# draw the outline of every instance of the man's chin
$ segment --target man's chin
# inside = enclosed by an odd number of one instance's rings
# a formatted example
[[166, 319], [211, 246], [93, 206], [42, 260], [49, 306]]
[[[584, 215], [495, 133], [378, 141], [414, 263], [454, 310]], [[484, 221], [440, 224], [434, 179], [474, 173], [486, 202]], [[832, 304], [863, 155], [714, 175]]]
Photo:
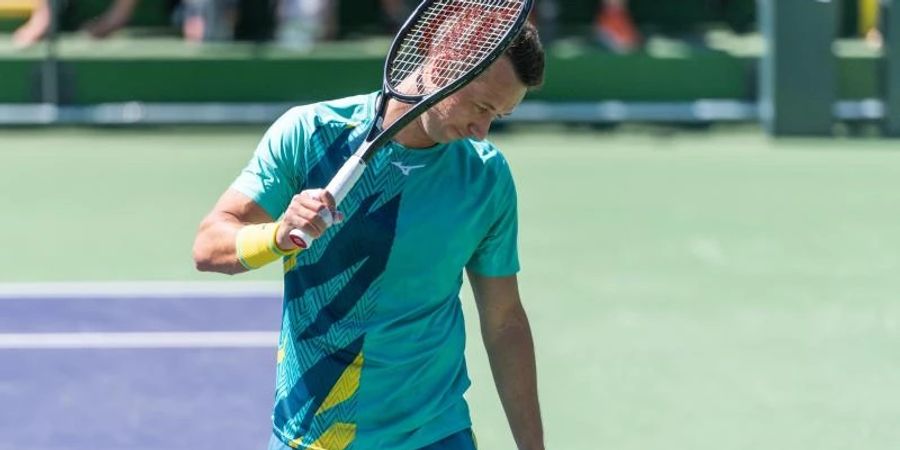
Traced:
[[449, 143], [454, 141], [457, 140], [454, 136], [450, 135], [442, 134], [443, 135], [435, 136], [431, 136], [429, 137], [433, 140], [435, 145], [440, 145]]
[[465, 137], [459, 130], [455, 128], [450, 128], [443, 137], [442, 143], [447, 143], [463, 139]]

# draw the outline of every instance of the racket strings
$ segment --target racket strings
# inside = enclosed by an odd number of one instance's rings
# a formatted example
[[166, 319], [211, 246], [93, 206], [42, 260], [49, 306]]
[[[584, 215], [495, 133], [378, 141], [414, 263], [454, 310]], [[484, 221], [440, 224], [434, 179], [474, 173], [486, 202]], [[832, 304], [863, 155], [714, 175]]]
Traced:
[[[403, 39], [390, 65], [389, 82], [393, 88], [404, 94], [413, 95], [427, 94], [450, 84], [471, 70], [488, 57], [513, 27], [522, 11], [525, 0], [442, 0], [430, 4]], [[413, 74], [421, 71], [428, 66], [427, 82], [421, 87], [411, 83], [403, 83]]]

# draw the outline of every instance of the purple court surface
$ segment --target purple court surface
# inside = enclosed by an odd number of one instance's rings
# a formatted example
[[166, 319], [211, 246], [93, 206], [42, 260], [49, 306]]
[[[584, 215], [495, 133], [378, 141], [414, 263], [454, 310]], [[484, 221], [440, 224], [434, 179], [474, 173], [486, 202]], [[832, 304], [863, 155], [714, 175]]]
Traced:
[[239, 289], [230, 284], [214, 286], [137, 284], [95, 285], [64, 285], [0, 287], [0, 450], [46, 450], [55, 449], [94, 450], [128, 449], [133, 450], [264, 449], [271, 429], [270, 419], [274, 387], [275, 354], [281, 311], [280, 290], [270, 285]]

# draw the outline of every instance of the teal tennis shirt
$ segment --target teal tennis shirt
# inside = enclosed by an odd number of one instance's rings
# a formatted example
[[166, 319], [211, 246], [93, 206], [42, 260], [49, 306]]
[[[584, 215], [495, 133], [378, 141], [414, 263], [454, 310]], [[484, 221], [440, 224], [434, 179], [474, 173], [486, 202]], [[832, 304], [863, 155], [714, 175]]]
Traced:
[[[425, 149], [409, 149], [392, 142], [371, 159], [367, 170], [339, 207], [346, 220], [333, 226], [305, 252], [285, 259], [283, 318], [279, 342], [273, 424], [275, 435], [291, 447], [310, 449], [417, 449], [471, 426], [468, 408], [463, 396], [470, 384], [464, 358], [465, 334], [459, 295], [464, 267], [484, 276], [509, 276], [518, 272], [516, 193], [507, 161], [490, 142], [465, 139]], [[363, 140], [374, 116], [376, 93], [293, 108], [272, 124], [232, 188], [250, 197], [274, 218], [281, 217], [295, 194], [307, 189], [323, 188]]]

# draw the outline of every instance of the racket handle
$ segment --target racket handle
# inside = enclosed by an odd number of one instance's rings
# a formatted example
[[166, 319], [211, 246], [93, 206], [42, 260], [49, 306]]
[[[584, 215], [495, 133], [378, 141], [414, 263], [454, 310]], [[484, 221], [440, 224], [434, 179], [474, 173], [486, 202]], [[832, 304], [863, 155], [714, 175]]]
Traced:
[[308, 235], [304, 232], [298, 229], [294, 229], [289, 232], [289, 237], [294, 244], [302, 250], [306, 250], [315, 239]]
[[[303, 250], [307, 249], [315, 239], [311, 236], [299, 229], [294, 229], [289, 232], [290, 239], [293, 243]], [[319, 216], [323, 219], [328, 227], [332, 226], [334, 219], [331, 213], [328, 209], [324, 209], [319, 212]]]
[[357, 154], [351, 155], [338, 172], [332, 179], [325, 188], [334, 198], [336, 206], [339, 206], [348, 193], [356, 184], [366, 168], [366, 162]]
[[[366, 163], [358, 156], [354, 153], [344, 164], [325, 189], [335, 198], [335, 206], [338, 206], [343, 200], [362, 175], [366, 167]], [[293, 243], [305, 251], [316, 239], [299, 229], [294, 229], [289, 232], [289, 236]], [[333, 223], [334, 219], [330, 211], [326, 209], [319, 212], [319, 214], [330, 228]]]

